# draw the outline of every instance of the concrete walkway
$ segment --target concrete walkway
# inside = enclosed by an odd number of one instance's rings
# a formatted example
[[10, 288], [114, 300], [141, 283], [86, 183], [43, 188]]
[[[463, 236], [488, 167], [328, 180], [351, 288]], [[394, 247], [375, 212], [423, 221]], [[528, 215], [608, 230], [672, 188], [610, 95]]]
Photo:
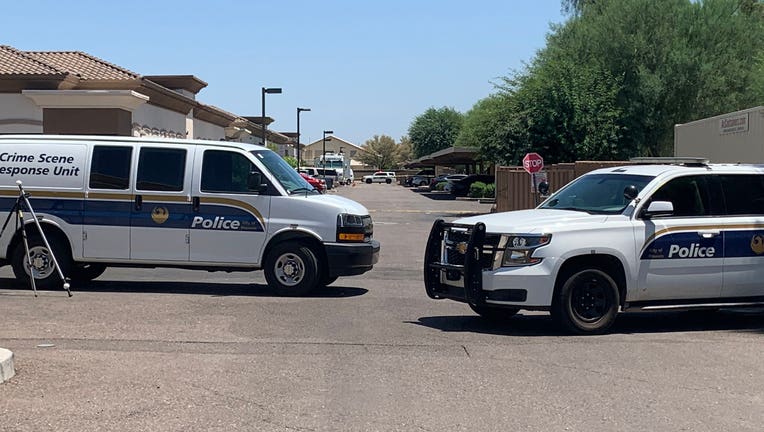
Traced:
[[0, 347], [0, 384], [8, 380], [15, 375], [15, 371], [13, 361], [13, 353], [9, 350]]

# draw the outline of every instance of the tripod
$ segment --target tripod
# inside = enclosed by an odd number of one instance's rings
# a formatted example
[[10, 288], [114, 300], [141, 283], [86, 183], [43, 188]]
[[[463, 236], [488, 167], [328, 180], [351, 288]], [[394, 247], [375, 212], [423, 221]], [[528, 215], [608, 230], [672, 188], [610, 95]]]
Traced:
[[71, 298], [70, 284], [67, 281], [60, 267], [52, 249], [46, 237], [38, 218], [34, 212], [28, 198], [31, 195], [23, 189], [21, 180], [17, 180], [16, 183], [19, 189], [19, 195], [9, 213], [0, 231], [0, 238], [7, 227], [12, 215], [15, 215], [15, 225], [17, 232], [20, 226], [26, 256], [24, 263], [29, 265], [29, 274], [31, 286], [36, 298], [37, 292], [35, 282], [35, 267], [31, 260], [29, 245], [24, 218], [24, 207], [30, 213], [35, 224], [52, 260], [58, 274], [63, 283], [63, 287]]

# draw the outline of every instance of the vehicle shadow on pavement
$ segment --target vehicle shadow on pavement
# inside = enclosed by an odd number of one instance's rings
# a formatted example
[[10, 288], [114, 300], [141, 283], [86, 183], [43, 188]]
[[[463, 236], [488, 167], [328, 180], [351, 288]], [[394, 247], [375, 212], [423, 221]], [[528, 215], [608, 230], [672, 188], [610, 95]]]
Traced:
[[[73, 284], [71, 289], [74, 296], [78, 292], [114, 292], [206, 295], [221, 297], [230, 296], [271, 297], [282, 297], [265, 284], [223, 283], [207, 283], [176, 281], [141, 281], [135, 282], [96, 280], [86, 284], [78, 285]], [[318, 290], [306, 296], [296, 296], [304, 298], [345, 298], [361, 296], [367, 293], [368, 289], [333, 285]], [[15, 279], [5, 278], [0, 278], [0, 286], [4, 289], [27, 290], [31, 291], [31, 287], [18, 283]]]
[[[624, 313], [619, 316], [608, 334], [639, 334], [714, 331], [734, 331], [764, 334], [764, 307], [738, 310], [674, 312], [646, 313]], [[476, 315], [423, 317], [409, 323], [448, 332], [467, 332], [511, 336], [566, 336], [570, 335], [559, 328], [549, 315], [525, 315], [521, 313], [502, 322], [495, 322], [484, 319]]]

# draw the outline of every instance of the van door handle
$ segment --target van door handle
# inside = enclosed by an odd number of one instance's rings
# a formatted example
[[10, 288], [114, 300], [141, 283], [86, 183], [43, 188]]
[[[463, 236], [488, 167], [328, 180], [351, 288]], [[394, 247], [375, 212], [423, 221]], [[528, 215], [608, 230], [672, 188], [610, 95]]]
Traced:
[[192, 209], [194, 212], [198, 212], [200, 208], [200, 198], [195, 196], [195, 197], [192, 198]]
[[720, 232], [719, 230], [707, 230], [703, 231], [698, 232], [701, 237], [705, 239], [709, 239], [717, 236], [721, 233]]
[[136, 211], [140, 211], [142, 208], [142, 195], [136, 195], [135, 198], [135, 209]]

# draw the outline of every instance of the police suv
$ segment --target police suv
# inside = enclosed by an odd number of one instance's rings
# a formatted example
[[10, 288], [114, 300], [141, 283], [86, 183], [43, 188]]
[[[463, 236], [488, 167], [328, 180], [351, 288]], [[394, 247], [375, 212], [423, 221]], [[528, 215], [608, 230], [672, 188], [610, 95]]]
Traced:
[[651, 158], [633, 165], [597, 170], [581, 176], [550, 196], [535, 209], [468, 217], [449, 223], [439, 220], [434, 223], [426, 246], [424, 272], [426, 291], [431, 298], [456, 300], [467, 303], [477, 314], [492, 319], [507, 318], [521, 310], [546, 310], [567, 329], [576, 333], [603, 333], [612, 325], [619, 311], [726, 307], [764, 305], [764, 166], [711, 164], [699, 158]]
[[358, 203], [338, 196], [320, 194], [277, 154], [261, 146], [227, 142], [87, 136], [11, 135], [0, 136], [0, 222], [9, 220], [20, 193], [16, 181], [21, 181], [46, 236], [42, 238], [31, 218], [23, 218], [29, 242], [25, 248], [21, 230], [10, 222], [0, 237], [0, 265], [10, 264], [17, 278], [27, 282], [33, 276], [39, 288], [53, 288], [61, 284], [48, 244], [65, 276], [76, 282], [92, 280], [102, 274], [108, 266], [172, 267], [218, 271], [264, 270], [268, 284], [282, 295], [302, 295], [341, 276], [359, 275], [370, 270], [378, 259], [380, 243], [373, 239], [373, 225], [368, 210]]

